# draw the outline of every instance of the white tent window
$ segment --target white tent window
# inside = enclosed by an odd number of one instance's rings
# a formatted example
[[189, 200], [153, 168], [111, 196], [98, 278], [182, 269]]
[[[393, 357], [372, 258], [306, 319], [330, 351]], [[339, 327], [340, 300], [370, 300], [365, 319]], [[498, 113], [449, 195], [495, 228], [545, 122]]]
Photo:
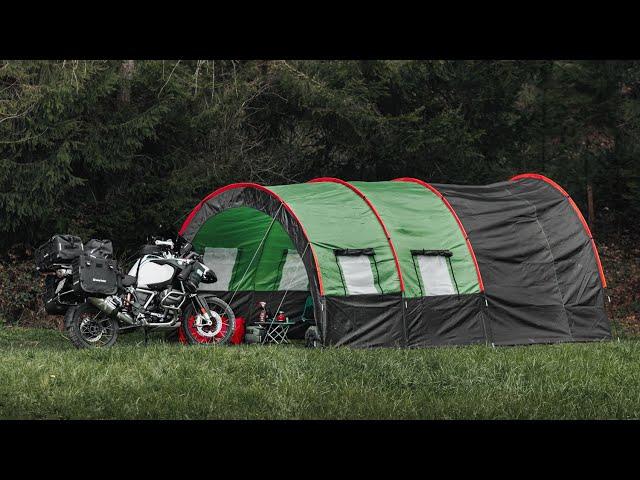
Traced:
[[368, 255], [336, 255], [340, 267], [347, 292], [348, 295], [371, 294], [376, 294], [380, 292], [376, 289], [374, 276], [370, 259]]
[[284, 291], [288, 290], [293, 291], [308, 291], [309, 289], [307, 274], [301, 257], [296, 250], [286, 250], [286, 257], [282, 269], [282, 273], [279, 286], [279, 291]]
[[202, 290], [229, 291], [229, 287], [231, 282], [236, 260], [238, 256], [238, 249], [234, 248], [218, 248], [206, 247], [204, 252], [203, 261], [206, 266], [213, 270], [217, 278], [217, 282], [210, 284], [201, 283], [199, 289]]
[[415, 255], [418, 265], [424, 296], [450, 295], [457, 293], [452, 280], [447, 258], [440, 255]]

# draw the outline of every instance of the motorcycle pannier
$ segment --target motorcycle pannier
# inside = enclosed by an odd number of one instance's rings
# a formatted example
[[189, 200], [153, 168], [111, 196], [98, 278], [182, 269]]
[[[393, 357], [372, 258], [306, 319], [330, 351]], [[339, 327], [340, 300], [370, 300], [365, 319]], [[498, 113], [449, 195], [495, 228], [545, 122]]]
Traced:
[[99, 258], [112, 258], [113, 254], [113, 248], [111, 240], [107, 240], [91, 239], [84, 246], [84, 254], [92, 256]]
[[73, 259], [77, 258], [83, 251], [83, 246], [82, 241], [79, 237], [71, 235], [54, 235], [52, 238], [43, 244], [36, 250], [35, 255], [36, 266], [39, 271], [54, 271], [58, 265], [66, 265], [71, 264]]
[[117, 265], [114, 260], [97, 258], [84, 254], [82, 254], [72, 262], [73, 284], [73, 289], [78, 295], [89, 296], [108, 296], [117, 293]]
[[71, 277], [59, 278], [53, 275], [49, 275], [45, 277], [45, 291], [43, 295], [43, 301], [46, 313], [50, 315], [61, 315], [65, 314], [69, 307], [77, 304], [76, 298], [71, 290]]

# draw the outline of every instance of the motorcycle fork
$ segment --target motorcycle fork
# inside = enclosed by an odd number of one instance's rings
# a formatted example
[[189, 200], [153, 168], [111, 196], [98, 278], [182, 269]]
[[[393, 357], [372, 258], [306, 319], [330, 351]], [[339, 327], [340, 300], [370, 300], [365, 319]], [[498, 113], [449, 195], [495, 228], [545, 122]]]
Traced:
[[196, 316], [196, 321], [198, 315], [201, 315], [208, 323], [212, 323], [208, 310], [205, 305], [201, 298], [197, 295], [193, 295], [192, 300], [194, 308], [197, 313]]

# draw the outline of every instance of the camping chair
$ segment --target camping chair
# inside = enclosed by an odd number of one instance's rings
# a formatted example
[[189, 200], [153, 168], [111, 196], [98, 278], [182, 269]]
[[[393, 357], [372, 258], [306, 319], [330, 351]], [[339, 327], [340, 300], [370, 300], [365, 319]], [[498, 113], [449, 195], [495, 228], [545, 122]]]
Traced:
[[303, 322], [314, 322], [314, 308], [313, 299], [310, 294], [306, 299], [303, 311], [300, 321]]
[[315, 324], [314, 315], [314, 306], [313, 299], [310, 294], [306, 299], [302, 314], [298, 317], [292, 320], [297, 324], [301, 324], [308, 323]]

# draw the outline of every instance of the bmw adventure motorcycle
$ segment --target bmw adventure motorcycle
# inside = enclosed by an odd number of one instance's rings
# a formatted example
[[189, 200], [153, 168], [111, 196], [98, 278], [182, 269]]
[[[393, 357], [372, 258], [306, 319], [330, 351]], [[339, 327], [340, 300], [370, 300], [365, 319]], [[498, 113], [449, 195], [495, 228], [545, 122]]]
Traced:
[[38, 270], [47, 272], [45, 306], [49, 313], [64, 314], [64, 324], [70, 340], [78, 348], [110, 347], [116, 342], [119, 333], [141, 328], [146, 331], [161, 329], [169, 330], [181, 328], [189, 344], [218, 345], [229, 343], [235, 329], [235, 317], [230, 305], [213, 295], [199, 291], [199, 284], [217, 282], [216, 274], [203, 263], [202, 256], [193, 251], [192, 244], [185, 242], [177, 248], [172, 240], [155, 240], [153, 244], [144, 246], [138, 259], [128, 273], [124, 273], [108, 255], [100, 255], [82, 248], [80, 238], [62, 235], [55, 236], [35, 253]]

